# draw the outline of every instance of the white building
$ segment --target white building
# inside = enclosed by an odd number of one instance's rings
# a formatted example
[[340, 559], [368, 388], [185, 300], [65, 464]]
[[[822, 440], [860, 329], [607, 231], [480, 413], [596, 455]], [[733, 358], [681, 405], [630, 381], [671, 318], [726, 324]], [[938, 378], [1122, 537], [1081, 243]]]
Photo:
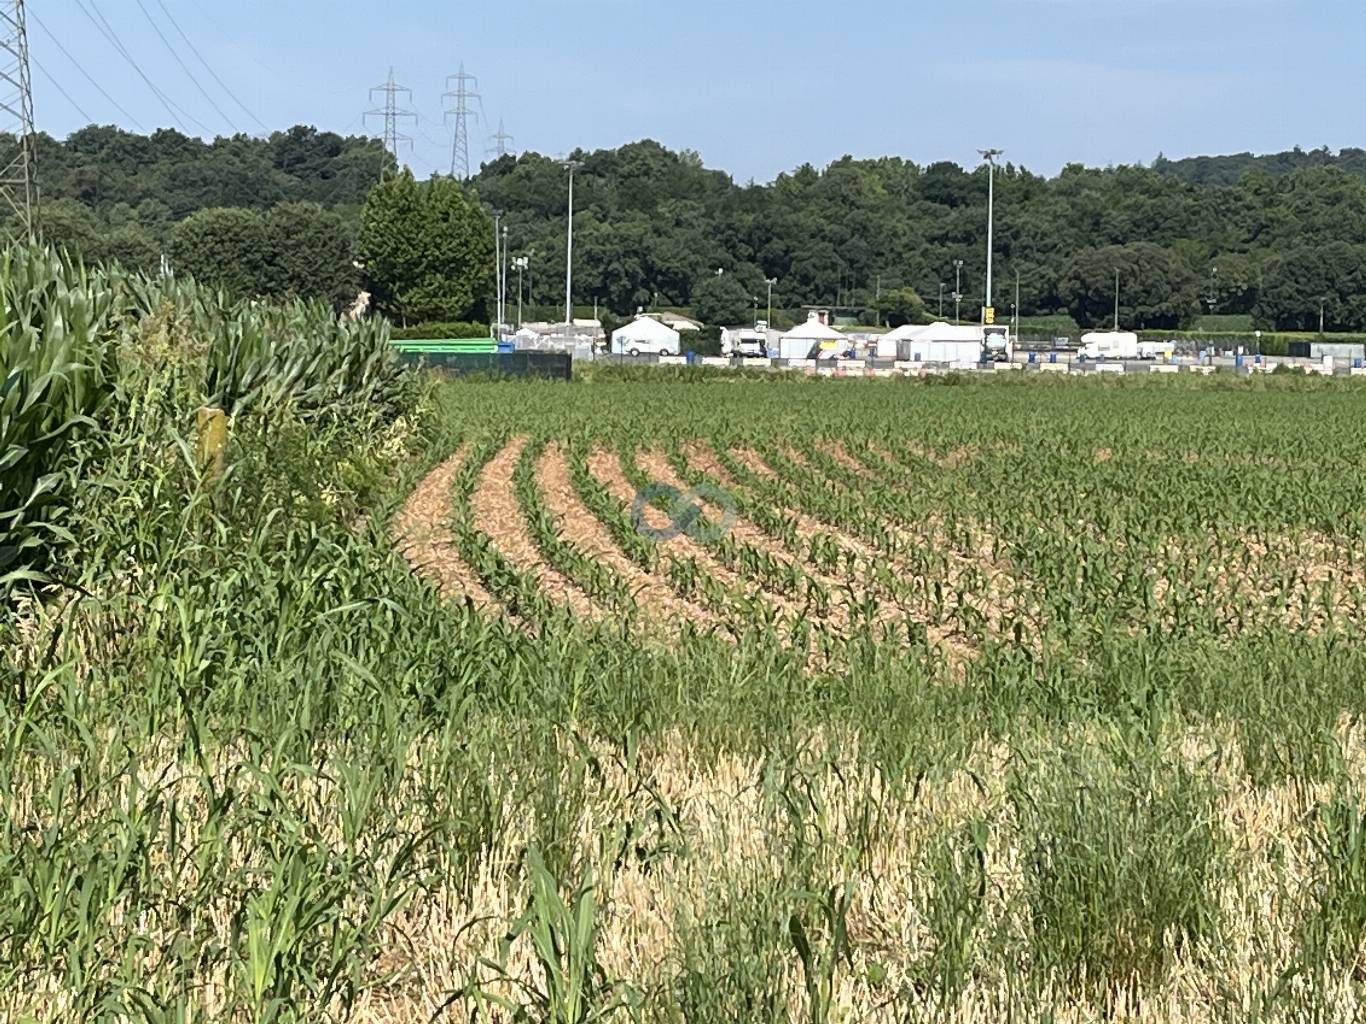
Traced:
[[649, 315], [639, 315], [636, 319], [613, 332], [611, 343], [611, 352], [618, 355], [657, 354], [680, 354], [680, 334]]

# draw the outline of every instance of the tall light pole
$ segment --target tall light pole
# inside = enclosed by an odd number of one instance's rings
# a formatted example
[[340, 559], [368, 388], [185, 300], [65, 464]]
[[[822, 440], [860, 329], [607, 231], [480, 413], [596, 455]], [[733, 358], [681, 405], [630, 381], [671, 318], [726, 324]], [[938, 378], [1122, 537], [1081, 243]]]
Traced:
[[573, 198], [574, 174], [580, 162], [574, 160], [570, 160], [565, 162], [569, 172], [568, 195], [566, 287], [565, 296], [565, 326], [566, 338], [570, 333], [572, 325], [573, 233]]
[[1020, 271], [1016, 268], [1015, 275], [1015, 298], [1013, 310], [1014, 328], [1014, 332], [1017, 345], [1019, 337], [1020, 305], [1021, 277]]
[[529, 257], [525, 255], [514, 258], [513, 265], [518, 270], [517, 317], [517, 326], [520, 331], [523, 324], [523, 272], [529, 268]]
[[766, 322], [771, 327], [773, 322], [772, 319], [772, 301], [773, 289], [779, 279], [775, 278], [766, 279], [766, 283], [768, 292], [767, 305], [767, 314], [768, 318]]
[[961, 287], [961, 275], [964, 262], [961, 258], [954, 261], [955, 273], [955, 290], [953, 296], [955, 304], [955, 323], [961, 323], [961, 302], [962, 298]]
[[986, 289], [983, 320], [986, 316], [986, 310], [992, 308], [993, 300], [993, 271], [994, 229], [994, 180], [995, 158], [1003, 154], [1003, 150], [994, 148], [978, 151], [987, 162], [989, 169], [989, 188]]
[[757, 296], [753, 296], [753, 323], [757, 326], [758, 319], [757, 316], [757, 311], [759, 300]]
[[1120, 331], [1120, 319], [1119, 315], [1120, 303], [1120, 271], [1117, 269], [1115, 273], [1115, 295], [1114, 318], [1114, 332]]
[[943, 312], [945, 292], [945, 282], [940, 281], [939, 286], [938, 319], [942, 320], [943, 316]]
[[501, 248], [503, 233], [501, 226], [502, 211], [494, 209], [495, 229], [495, 321], [493, 332], [496, 336], [500, 335], [503, 321], [502, 301], [503, 297]]

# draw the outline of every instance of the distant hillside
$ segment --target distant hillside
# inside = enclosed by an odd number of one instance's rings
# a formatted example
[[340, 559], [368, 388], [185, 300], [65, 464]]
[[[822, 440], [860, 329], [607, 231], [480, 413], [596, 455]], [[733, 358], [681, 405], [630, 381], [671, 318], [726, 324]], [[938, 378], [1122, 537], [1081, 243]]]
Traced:
[[1334, 167], [1366, 179], [1366, 149], [1346, 148], [1335, 154], [1326, 147], [1308, 151], [1297, 147], [1291, 150], [1273, 154], [1255, 155], [1250, 153], [1216, 156], [1201, 156], [1172, 160], [1159, 156], [1153, 166], [1154, 170], [1189, 183], [1215, 187], [1227, 187], [1237, 184], [1245, 174], [1255, 171], [1277, 176], [1308, 168]]

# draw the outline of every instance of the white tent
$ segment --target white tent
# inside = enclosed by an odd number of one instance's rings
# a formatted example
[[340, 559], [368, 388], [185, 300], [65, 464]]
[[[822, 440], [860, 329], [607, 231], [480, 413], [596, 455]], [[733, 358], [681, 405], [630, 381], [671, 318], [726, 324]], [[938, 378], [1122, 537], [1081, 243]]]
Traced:
[[879, 357], [884, 358], [883, 351], [894, 353], [895, 358], [912, 361], [937, 363], [976, 362], [980, 360], [983, 342], [983, 331], [979, 325], [952, 325], [941, 321], [928, 325], [905, 325], [880, 338], [878, 345]]
[[680, 336], [678, 332], [666, 326], [652, 317], [642, 315], [612, 333], [612, 353], [617, 354], [627, 354], [634, 350], [644, 353], [661, 353], [678, 354], [680, 350]]
[[809, 358], [814, 350], [824, 353], [842, 353], [847, 344], [847, 338], [837, 330], [821, 322], [816, 314], [812, 312], [806, 322], [783, 334], [779, 340], [779, 358], [788, 359]]

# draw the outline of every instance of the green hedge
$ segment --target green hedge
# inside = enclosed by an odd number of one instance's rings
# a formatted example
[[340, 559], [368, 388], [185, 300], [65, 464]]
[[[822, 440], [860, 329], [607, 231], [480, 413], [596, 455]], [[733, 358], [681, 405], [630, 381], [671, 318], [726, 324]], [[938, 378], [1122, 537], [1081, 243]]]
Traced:
[[434, 322], [392, 327], [391, 336], [392, 340], [449, 340], [489, 338], [492, 332], [487, 324], [455, 321], [453, 322]]

